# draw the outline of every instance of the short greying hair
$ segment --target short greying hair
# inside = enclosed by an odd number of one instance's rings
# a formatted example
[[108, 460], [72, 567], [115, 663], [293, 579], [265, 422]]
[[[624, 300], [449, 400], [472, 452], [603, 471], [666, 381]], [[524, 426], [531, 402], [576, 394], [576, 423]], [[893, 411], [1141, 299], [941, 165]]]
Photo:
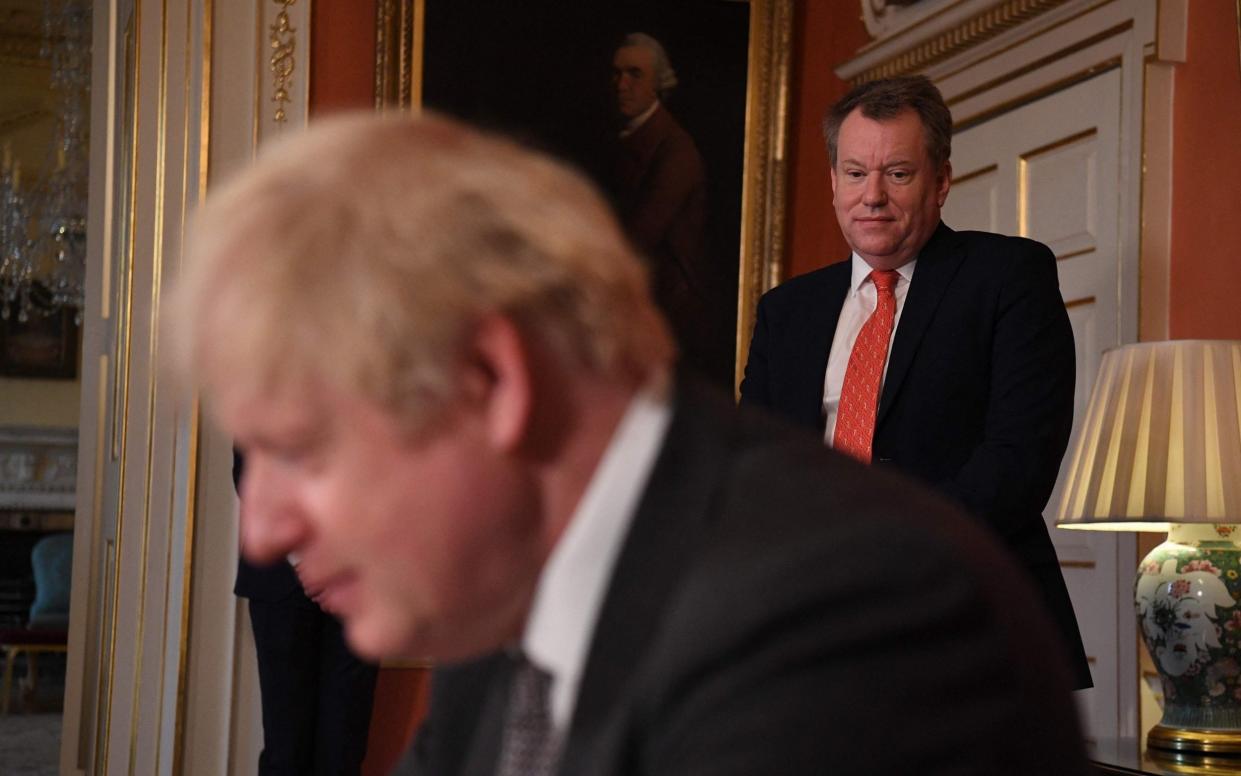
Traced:
[[829, 109], [824, 120], [823, 127], [830, 163], [834, 169], [837, 161], [837, 145], [840, 129], [845, 119], [856, 109], [860, 109], [863, 116], [876, 121], [890, 120], [909, 109], [917, 114], [923, 127], [928, 155], [937, 169], [949, 160], [951, 151], [952, 117], [939, 90], [927, 77], [920, 75], [905, 75], [863, 83], [855, 87]]
[[634, 32], [626, 35], [617, 48], [632, 47], [642, 47], [652, 52], [654, 56], [654, 75], [656, 92], [663, 100], [678, 85], [678, 79], [662, 44], [655, 38], [645, 33], [639, 32]]

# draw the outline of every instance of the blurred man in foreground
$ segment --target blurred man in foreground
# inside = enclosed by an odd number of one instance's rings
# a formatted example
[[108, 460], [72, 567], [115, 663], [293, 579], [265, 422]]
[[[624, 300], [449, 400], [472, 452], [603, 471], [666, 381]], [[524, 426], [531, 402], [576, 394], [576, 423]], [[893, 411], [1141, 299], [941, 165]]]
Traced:
[[439, 661], [430, 715], [404, 767], [418, 774], [743, 774], [770, 773], [1077, 774], [1085, 771], [1062, 658], [1033, 595], [998, 545], [936, 498], [888, 474], [871, 471], [673, 375], [673, 347], [640, 265], [600, 197], [580, 177], [548, 159], [434, 116], [398, 121], [367, 116], [331, 120], [266, 153], [250, 171], [212, 195], [199, 220], [174, 313], [178, 363], [206, 390], [214, 414], [247, 455], [243, 548], [254, 562], [297, 552], [304, 577], [343, 620], [350, 643], [364, 657], [421, 656]]

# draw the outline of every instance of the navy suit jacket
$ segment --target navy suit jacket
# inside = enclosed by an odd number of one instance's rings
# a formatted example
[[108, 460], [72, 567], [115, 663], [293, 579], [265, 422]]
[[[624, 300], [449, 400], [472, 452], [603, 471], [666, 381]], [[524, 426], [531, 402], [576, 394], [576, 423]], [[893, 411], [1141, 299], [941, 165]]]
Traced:
[[[887, 773], [1033, 776], [1082, 774], [1086, 770], [1062, 653], [1026, 579], [988, 533], [932, 493], [893, 474], [862, 466], [762, 413], [734, 410], [725, 396], [681, 385], [668, 433], [619, 554], [591, 641], [559, 769], [560, 776], [668, 776], [841, 773]], [[488, 776], [496, 771], [511, 664], [502, 654], [440, 669], [434, 676], [430, 715], [400, 772], [426, 776]]]
[[[1092, 685], [1077, 623], [1042, 514], [1053, 488], [1071, 430], [1076, 366], [1073, 335], [1060, 292], [1054, 256], [1045, 246], [1032, 240], [979, 232], [956, 232], [941, 223], [920, 254], [894, 337], [876, 421], [872, 460], [911, 475], [953, 498], [983, 519], [1026, 566], [1064, 637], [1079, 688]], [[825, 423], [822, 407], [825, 372], [836, 326], [851, 281], [851, 263], [846, 261], [794, 278], [765, 294], [760, 303], [741, 390], [741, 403], [766, 408], [821, 434]]]

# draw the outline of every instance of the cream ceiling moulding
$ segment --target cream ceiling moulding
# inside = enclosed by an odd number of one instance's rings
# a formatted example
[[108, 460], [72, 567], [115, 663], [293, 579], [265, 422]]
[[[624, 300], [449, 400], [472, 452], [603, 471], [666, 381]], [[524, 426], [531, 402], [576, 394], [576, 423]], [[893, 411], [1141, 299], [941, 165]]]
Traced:
[[863, 12], [869, 32], [877, 39], [862, 49], [856, 57], [835, 70], [840, 77], [855, 84], [886, 77], [919, 71], [967, 51], [1071, 1], [1067, 0], [926, 0], [903, 7], [892, 6], [880, 0], [862, 0]]

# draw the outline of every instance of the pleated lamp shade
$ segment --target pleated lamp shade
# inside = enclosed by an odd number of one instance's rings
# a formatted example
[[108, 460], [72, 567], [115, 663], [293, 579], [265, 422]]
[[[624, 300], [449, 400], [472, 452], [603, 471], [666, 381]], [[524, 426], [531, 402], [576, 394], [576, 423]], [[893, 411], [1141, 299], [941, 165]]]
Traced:
[[1070, 458], [1057, 521], [1059, 527], [1110, 530], [1166, 531], [1171, 523], [1241, 523], [1241, 341], [1192, 340], [1138, 343], [1105, 352], [1084, 422]]

